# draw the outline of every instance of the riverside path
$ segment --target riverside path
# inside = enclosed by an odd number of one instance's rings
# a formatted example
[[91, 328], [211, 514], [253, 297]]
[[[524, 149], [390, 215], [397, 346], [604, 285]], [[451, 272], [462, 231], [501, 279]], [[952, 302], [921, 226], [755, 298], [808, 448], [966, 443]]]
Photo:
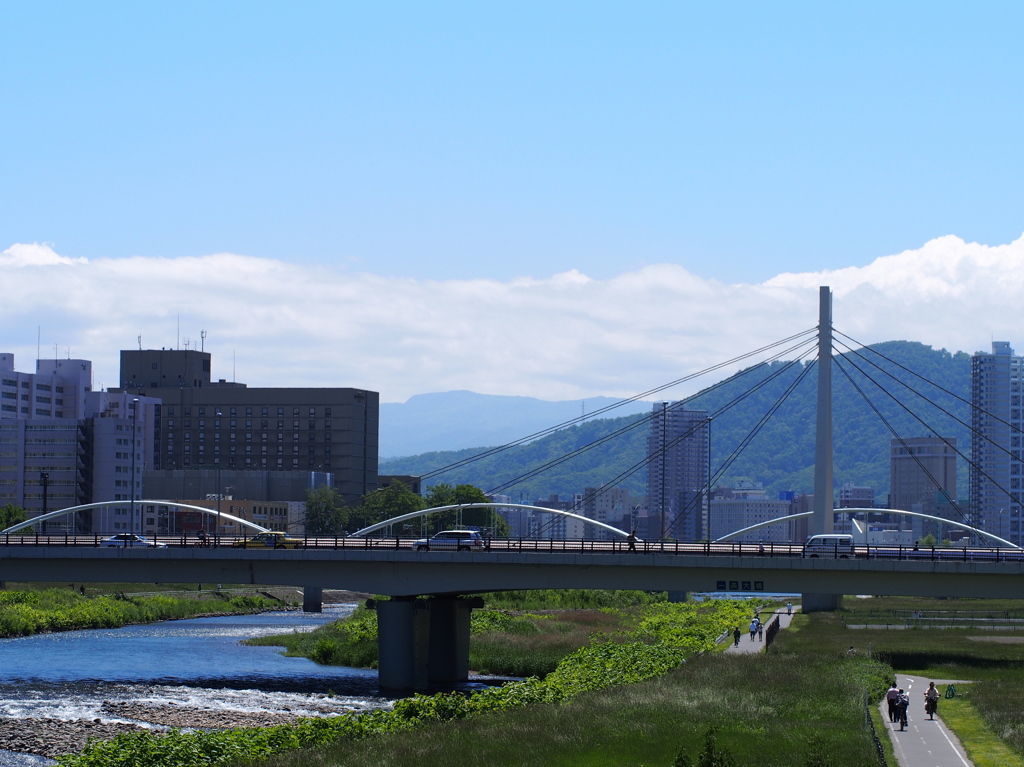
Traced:
[[898, 674], [896, 684], [909, 694], [911, 703], [908, 712], [908, 725], [906, 731], [900, 731], [898, 723], [888, 723], [887, 703], [883, 700], [880, 705], [881, 716], [889, 731], [889, 735], [900, 767], [973, 767], [959, 741], [940, 718], [942, 703], [940, 699], [938, 712], [933, 720], [924, 715], [924, 694], [930, 680], [936, 682], [937, 686], [959, 681], [932, 679]]

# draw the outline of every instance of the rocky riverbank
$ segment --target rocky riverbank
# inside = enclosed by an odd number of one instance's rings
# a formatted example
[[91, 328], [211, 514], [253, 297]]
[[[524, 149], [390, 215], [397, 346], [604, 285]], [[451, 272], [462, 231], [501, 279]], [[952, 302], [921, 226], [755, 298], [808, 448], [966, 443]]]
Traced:
[[249, 712], [224, 709], [200, 708], [171, 704], [155, 706], [128, 702], [105, 701], [101, 710], [106, 716], [154, 725], [150, 728], [127, 722], [107, 722], [100, 719], [61, 720], [46, 718], [0, 718], [0, 749], [54, 758], [61, 755], [80, 751], [89, 739], [109, 740], [122, 733], [137, 732], [146, 729], [165, 730], [171, 728], [222, 729], [269, 726], [291, 722], [302, 716], [332, 716], [347, 713], [353, 708], [326, 698], [319, 702], [304, 704], [301, 712]]

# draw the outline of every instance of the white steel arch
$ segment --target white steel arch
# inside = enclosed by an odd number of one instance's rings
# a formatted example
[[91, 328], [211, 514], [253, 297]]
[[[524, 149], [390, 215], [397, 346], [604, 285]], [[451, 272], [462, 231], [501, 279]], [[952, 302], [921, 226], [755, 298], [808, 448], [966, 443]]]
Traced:
[[[962, 523], [936, 516], [922, 513], [891, 509], [865, 508], [858, 507], [837, 509], [833, 511], [845, 513], [885, 513], [922, 518], [936, 521], [958, 529], [967, 530], [1011, 548], [1021, 548], [1020, 546], [981, 529]], [[743, 528], [716, 539], [714, 543], [722, 542], [751, 531], [779, 523], [811, 516], [815, 512], [804, 512], [777, 518]]]
[[628, 533], [620, 529], [574, 513], [543, 507], [523, 504], [507, 503], [481, 503], [457, 504], [433, 508], [401, 515], [367, 527], [353, 533], [351, 537], [358, 537], [406, 520], [426, 516], [433, 513], [451, 510], [478, 508], [513, 508], [533, 510], [547, 513], [551, 513], [580, 520], [587, 524], [599, 527], [622, 537], [628, 537]]
[[[122, 506], [131, 503], [131, 501], [110, 501], [87, 504], [62, 509], [38, 516], [0, 531], [0, 535], [8, 534], [31, 526], [39, 522], [83, 510], [108, 506]], [[135, 500], [136, 507], [141, 504], [163, 505], [198, 511], [214, 517], [218, 516], [218, 510], [189, 504], [165, 500]], [[270, 529], [226, 513], [221, 512], [218, 517], [234, 522], [258, 532], [266, 532]]]

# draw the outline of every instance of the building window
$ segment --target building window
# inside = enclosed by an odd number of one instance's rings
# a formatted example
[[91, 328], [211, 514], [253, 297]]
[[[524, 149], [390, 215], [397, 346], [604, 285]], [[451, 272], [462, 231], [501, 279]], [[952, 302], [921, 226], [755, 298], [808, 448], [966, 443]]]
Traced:
[[235, 417], [237, 414], [237, 408], [233, 407], [232, 406], [229, 413], [231, 417]]
[[175, 412], [174, 406], [168, 406], [167, 409], [167, 416], [174, 416]]
[[235, 445], [231, 445], [229, 451], [231, 455], [234, 455], [236, 452], [236, 447]]
[[284, 415], [284, 408], [282, 407], [278, 407], [277, 409], [277, 413], [278, 417], [283, 417]]
[[330, 406], [325, 408], [325, 414], [324, 412], [325, 417], [330, 418], [332, 414]]
[[300, 446], [297, 445], [293, 446], [293, 453], [296, 453], [296, 455], [299, 451], [299, 447]]
[[184, 407], [184, 415], [186, 416], [190, 416], [191, 414], [191, 409], [190, 407], [186, 407], [185, 409]]
[[280, 430], [284, 428], [284, 421], [282, 420], [278, 420], [277, 423], [277, 429]]
[[311, 418], [315, 417], [316, 412], [314, 407], [310, 407], [312, 408], [309, 408], [309, 417]]
[[294, 417], [298, 417], [300, 413], [300, 409], [298, 407], [294, 407], [296, 408], [293, 408], [293, 415]]
[[268, 427], [268, 420], [264, 419], [262, 420], [261, 421], [261, 428], [265, 431]]
[[292, 462], [293, 467], [298, 467], [299, 461], [296, 457]]
[[261, 411], [261, 415], [264, 417], [268, 416], [269, 409], [267, 407], [263, 407]]
[[200, 429], [205, 428], [205, 419], [199, 419], [198, 422], [198, 426]]
[[205, 416], [205, 407], [199, 407], [198, 410], [198, 415], [201, 417]]
[[247, 417], [251, 417], [252, 415], [252, 409], [251, 407], [247, 407], [246, 410], [246, 415]]
[[246, 423], [246, 427], [244, 427], [248, 430], [252, 430], [252, 421], [247, 419]]

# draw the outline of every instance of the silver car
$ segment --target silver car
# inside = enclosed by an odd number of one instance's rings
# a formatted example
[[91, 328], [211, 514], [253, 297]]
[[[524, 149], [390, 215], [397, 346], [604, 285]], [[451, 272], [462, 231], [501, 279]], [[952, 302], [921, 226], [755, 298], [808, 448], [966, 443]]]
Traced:
[[168, 546], [164, 543], [159, 543], [135, 534], [118, 534], [102, 541], [99, 546], [108, 547], [148, 547], [165, 548]]
[[482, 550], [484, 546], [484, 539], [478, 531], [464, 530], [448, 530], [437, 533], [429, 539], [420, 539], [413, 542], [412, 548], [417, 551], [440, 550], [455, 550], [459, 551]]

